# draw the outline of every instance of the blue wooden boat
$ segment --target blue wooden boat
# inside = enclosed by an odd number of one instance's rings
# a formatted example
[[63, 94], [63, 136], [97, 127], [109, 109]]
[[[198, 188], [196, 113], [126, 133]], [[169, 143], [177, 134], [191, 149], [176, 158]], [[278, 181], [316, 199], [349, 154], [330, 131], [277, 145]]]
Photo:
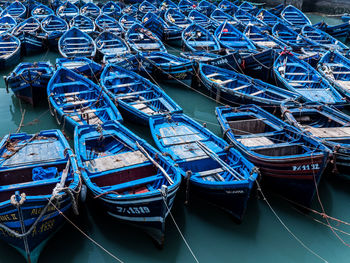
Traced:
[[130, 47], [136, 52], [147, 51], [156, 51], [167, 52], [167, 51], [161, 40], [154, 34], [149, 30], [145, 28], [139, 24], [134, 24], [128, 31], [125, 38]]
[[96, 45], [92, 38], [87, 34], [83, 32], [77, 28], [73, 27], [62, 35], [62, 36], [59, 40], [58, 46], [60, 54], [64, 57], [71, 57], [84, 56], [89, 58], [93, 58], [96, 54]]
[[342, 52], [344, 52], [349, 49], [347, 46], [338, 40], [334, 38], [325, 32], [312, 26], [311, 26], [305, 25], [307, 26], [302, 27], [301, 34], [314, 42], [315, 42], [321, 47], [325, 49], [334, 50], [338, 50]]
[[182, 112], [182, 110], [163, 90], [146, 79], [140, 76], [136, 73], [115, 65], [113, 64], [108, 64], [104, 69], [101, 75], [101, 84], [104, 90], [118, 106], [124, 118], [127, 118], [142, 124], [147, 125], [150, 118], [153, 116], [167, 115], [175, 113]]
[[47, 92], [49, 101], [49, 105], [51, 113], [56, 119], [59, 125], [61, 125], [68, 130], [72, 132], [76, 126], [90, 124], [102, 124], [107, 121], [111, 120], [122, 121], [122, 118], [117, 108], [104, 91], [96, 84], [90, 80], [64, 67], [60, 67], [54, 74], [47, 86]]
[[277, 193], [290, 200], [306, 206], [310, 206], [323, 172], [327, 165], [329, 159], [330, 151], [318, 141], [303, 134], [297, 129], [281, 120], [257, 106], [253, 105], [245, 105], [237, 108], [223, 107], [216, 108], [216, 112], [219, 123], [224, 132], [224, 136], [226, 140], [242, 153], [242, 155], [259, 168], [262, 178], [262, 186]]
[[344, 22], [349, 22], [350, 20], [350, 15], [346, 13], [345, 14], [341, 16], [341, 20]]
[[321, 104], [303, 104], [303, 105], [288, 103], [283, 103], [281, 109], [284, 120], [307, 134], [315, 138], [330, 149], [333, 151], [333, 160], [332, 164], [333, 168], [333, 173], [349, 174], [350, 160], [350, 116], [331, 107]]
[[284, 24], [278, 23], [272, 28], [273, 37], [274, 36], [296, 51], [300, 51], [302, 49], [317, 49], [319, 48], [319, 44], [303, 36]]
[[79, 8], [70, 2], [68, 1], [67, 1], [63, 3], [56, 9], [56, 15], [61, 18], [67, 21], [68, 22], [74, 17], [79, 14]]
[[129, 30], [135, 22], [136, 23], [140, 23], [137, 18], [136, 18], [133, 16], [126, 14], [125, 14], [119, 19], [119, 23], [125, 31]]
[[252, 51], [256, 49], [252, 41], [248, 39], [245, 35], [234, 26], [232, 24], [224, 22], [218, 27], [214, 33], [214, 35], [219, 42], [222, 47], [228, 49], [236, 51], [244, 50], [248, 50]]
[[228, 148], [228, 144], [198, 123], [183, 114], [177, 114], [170, 116], [163, 116], [155, 117], [150, 120], [151, 133], [156, 144], [160, 151], [169, 156], [177, 163], [183, 177], [186, 181], [187, 194], [186, 199], [203, 199], [221, 208], [229, 213], [238, 221], [242, 221], [250, 194], [257, 176], [252, 164], [245, 159], [239, 152], [232, 148]]
[[118, 18], [118, 20], [120, 16], [122, 11], [120, 7], [116, 2], [110, 1], [103, 5], [103, 7], [101, 9], [101, 14], [103, 14], [107, 15], [111, 17]]
[[41, 23], [41, 25], [42, 29], [47, 36], [48, 44], [50, 48], [51, 49], [56, 50], [58, 47], [58, 42], [60, 38], [68, 29], [68, 25], [65, 20], [61, 18], [54, 15], [48, 15]]
[[350, 60], [336, 51], [328, 51], [320, 60], [317, 66], [318, 71], [320, 72], [322, 76], [326, 78], [340, 93], [345, 95], [349, 101], [350, 99]]
[[8, 32], [10, 33], [17, 24], [16, 20], [9, 15], [6, 15], [0, 18], [0, 34]]
[[342, 97], [337, 90], [312, 67], [307, 63], [299, 59], [288, 52], [282, 52], [274, 63], [273, 70], [279, 84], [285, 88], [302, 95], [305, 100], [313, 102], [318, 102], [337, 106], [341, 106], [345, 104], [345, 98]]
[[256, 18], [262, 21], [270, 27], [272, 28], [274, 25], [278, 23], [285, 24], [288, 26], [292, 26], [291, 25], [288, 21], [284, 20], [283, 20], [279, 17], [275, 15], [264, 9], [262, 9], [257, 13]]
[[128, 5], [123, 8], [121, 12], [122, 12], [121, 15], [125, 14], [136, 17], [137, 15], [138, 9], [138, 5], [136, 4], [134, 5]]
[[141, 18], [146, 14], [149, 12], [153, 13], [157, 15], [159, 14], [159, 12], [158, 8], [149, 2], [150, 1], [144, 0], [138, 7], [138, 17]]
[[192, 21], [187, 17], [179, 11], [177, 9], [173, 9], [171, 8], [166, 11], [164, 16], [164, 20], [170, 25], [176, 26], [181, 28], [184, 29], [191, 25], [192, 23]]
[[218, 9], [216, 9], [211, 13], [210, 18], [214, 21], [219, 25], [223, 23], [228, 23], [233, 25], [237, 27], [238, 28], [240, 28], [240, 22], [239, 22], [233, 17], [222, 10]]
[[46, 88], [48, 83], [54, 72], [53, 66], [48, 62], [37, 62], [31, 63], [27, 62], [23, 62], [17, 65], [17, 66], [8, 76], [4, 77], [5, 82], [7, 87], [9, 86], [15, 95], [22, 100], [35, 106], [46, 99]]
[[234, 13], [239, 7], [232, 2], [228, 0], [223, 0], [218, 4], [218, 8], [219, 8], [225, 12], [226, 13], [230, 15], [233, 15]]
[[46, 18], [46, 17], [50, 15], [54, 15], [54, 11], [49, 7], [43, 4], [38, 4], [31, 12], [31, 16], [35, 18], [40, 21], [41, 21]]
[[[27, 262], [37, 263], [40, 253], [47, 242], [66, 222], [63, 215], [69, 216], [73, 209], [77, 214], [77, 200], [71, 196], [80, 191], [81, 183], [75, 156], [63, 134], [58, 130], [46, 130], [32, 135], [24, 133], [16, 133], [5, 136], [0, 143], [0, 172], [2, 180], [0, 191], [1, 200], [0, 205], [1, 217], [0, 221], [2, 232], [1, 239], [18, 250], [25, 258]], [[4, 227], [10, 229], [5, 231]]]
[[281, 41], [271, 35], [267, 31], [263, 31], [259, 28], [253, 25], [248, 25], [244, 31], [243, 34], [250, 40], [251, 40], [254, 45], [260, 49], [266, 49], [270, 48], [275, 49], [280, 51], [289, 49], [289, 47]]
[[172, 1], [170, 0], [165, 0], [160, 4], [159, 9], [161, 16], [164, 16], [164, 13], [170, 8], [175, 8], [175, 9], [179, 7]]
[[218, 101], [220, 100], [231, 105], [238, 104], [248, 104], [252, 103], [273, 109], [279, 109], [282, 101], [289, 100], [293, 101], [298, 99], [300, 96], [295, 93], [266, 83], [260, 80], [252, 78], [234, 71], [201, 63], [199, 66], [199, 78], [212, 97]]
[[121, 26], [118, 22], [117, 20], [112, 17], [109, 16], [102, 13], [101, 15], [96, 18], [95, 23], [100, 32], [107, 31], [113, 31], [120, 35], [122, 35], [124, 31], [123, 30]]
[[77, 127], [74, 134], [74, 144], [79, 166], [83, 167], [82, 176], [84, 181], [92, 195], [102, 206], [109, 215], [143, 229], [162, 247], [165, 233], [165, 221], [171, 209], [181, 181], [181, 175], [170, 159], [164, 157], [148, 143], [137, 136], [124, 126], [116, 122], [109, 122], [101, 125], [86, 125]]
[[238, 9], [234, 14], [234, 18], [244, 26], [253, 25], [257, 26], [257, 27], [261, 28], [261, 30], [271, 31], [271, 27], [264, 22], [265, 21], [260, 20], [253, 15], [241, 9]]
[[[192, 10], [196, 9], [197, 6], [196, 3], [193, 2], [189, 0], [180, 0], [178, 4], [178, 8], [184, 15], [188, 15]], [[171, 9], [170, 7], [169, 9]]]
[[244, 11], [246, 12], [253, 11], [251, 10], [256, 9], [256, 7], [249, 2], [243, 1], [241, 5], [239, 5], [239, 8]]
[[271, 13], [276, 16], [280, 16], [281, 13], [285, 7], [284, 4], [280, 4], [268, 10]]
[[286, 6], [284, 9], [281, 13], [281, 17], [288, 22], [297, 28], [301, 28], [302, 26], [309, 25], [311, 26], [312, 24], [308, 17], [301, 11], [295, 7], [291, 5]]
[[95, 30], [95, 24], [93, 20], [86, 16], [82, 15], [77, 15], [69, 21], [69, 25], [72, 29], [74, 27], [85, 33], [90, 34], [94, 32]]
[[218, 24], [216, 23], [205, 15], [196, 10], [192, 10], [188, 15], [188, 18], [196, 24], [201, 26], [202, 27], [207, 29], [213, 26], [216, 26], [212, 24]]
[[95, 4], [91, 2], [88, 2], [80, 8], [80, 14], [85, 16], [88, 17], [93, 20], [97, 18], [100, 14], [101, 13], [101, 9]]
[[121, 56], [125, 54], [130, 52], [130, 50], [126, 43], [118, 35], [113, 32], [107, 31], [103, 31], [95, 40], [96, 46], [100, 56], [104, 62], [108, 59], [103, 57], [108, 56]]
[[200, 26], [196, 24], [193, 24], [189, 26], [182, 32], [182, 39], [184, 48], [190, 51], [201, 51], [212, 52], [219, 51], [220, 49], [220, 45], [217, 39], [207, 30]]
[[20, 22], [20, 20], [25, 18], [26, 14], [26, 8], [22, 3], [18, 1], [15, 1], [9, 5], [2, 11], [0, 16], [2, 17], [6, 15], [10, 15], [12, 17], [18, 22]]
[[332, 26], [323, 21], [323, 22], [318, 23], [313, 25], [313, 27], [320, 29], [333, 37], [338, 39], [343, 42], [346, 42], [347, 39], [350, 35], [350, 23], [348, 23], [348, 22]]
[[11, 66], [15, 65], [19, 62], [21, 53], [21, 44], [20, 40], [16, 37], [8, 33], [4, 33], [0, 35], [0, 69], [5, 69]]
[[145, 60], [149, 61], [153, 66], [153, 71], [151, 75], [157, 78], [162, 81], [167, 81], [171, 80], [178, 84], [182, 83], [187, 80], [191, 80], [193, 76], [194, 65], [195, 61], [173, 55], [168, 53], [160, 52], [143, 52], [141, 54]]
[[217, 8], [214, 4], [206, 0], [203, 0], [199, 2], [196, 8], [199, 12], [209, 17], [212, 12]]
[[76, 57], [74, 58], [57, 58], [56, 61], [56, 68], [64, 67], [92, 80], [92, 81], [97, 82], [99, 81], [99, 77], [102, 72], [102, 68], [103, 69], [101, 65], [85, 57]]
[[146, 77], [150, 77], [153, 71], [153, 65], [149, 62], [144, 59], [140, 54], [140, 52], [135, 54], [127, 53], [125, 55], [121, 56], [111, 56], [105, 57], [106, 59], [106, 64], [109, 63], [123, 68], [127, 70], [135, 72], [141, 76]]

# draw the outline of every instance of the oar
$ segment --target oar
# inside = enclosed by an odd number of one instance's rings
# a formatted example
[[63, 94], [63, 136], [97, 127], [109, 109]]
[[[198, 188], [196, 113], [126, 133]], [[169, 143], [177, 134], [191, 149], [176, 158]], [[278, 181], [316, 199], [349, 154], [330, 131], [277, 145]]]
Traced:
[[238, 180], [243, 180], [246, 179], [234, 170], [226, 163], [222, 160], [220, 158], [218, 155], [206, 146], [200, 141], [196, 141], [197, 145], [209, 156], [213, 159], [215, 160], [222, 165], [222, 167], [232, 175]]
[[136, 141], [136, 144], [139, 149], [153, 164], [160, 169], [160, 170], [163, 174], [166, 179], [170, 185], [173, 185], [174, 183], [173, 181], [166, 171], [154, 160], [140, 144]]

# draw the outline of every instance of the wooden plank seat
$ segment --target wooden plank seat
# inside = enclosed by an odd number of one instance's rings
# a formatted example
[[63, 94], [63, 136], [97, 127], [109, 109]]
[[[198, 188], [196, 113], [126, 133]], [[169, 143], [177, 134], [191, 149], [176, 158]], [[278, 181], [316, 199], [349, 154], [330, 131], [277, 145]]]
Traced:
[[255, 96], [261, 94], [265, 92], [265, 90], [260, 90], [258, 91], [257, 91], [253, 93], [252, 93], [249, 95]]
[[329, 137], [336, 138], [346, 137], [350, 137], [350, 127], [333, 127], [323, 128], [307, 127], [306, 130], [310, 132], [315, 136], [321, 138], [325, 138]]
[[247, 147], [265, 146], [276, 144], [267, 137], [263, 136], [258, 136], [260, 137], [241, 138], [237, 139], [238, 141]]
[[119, 84], [115, 85], [113, 85], [109, 88], [120, 88], [134, 86], [142, 84], [143, 83], [136, 81], [138, 82], [124, 83]]

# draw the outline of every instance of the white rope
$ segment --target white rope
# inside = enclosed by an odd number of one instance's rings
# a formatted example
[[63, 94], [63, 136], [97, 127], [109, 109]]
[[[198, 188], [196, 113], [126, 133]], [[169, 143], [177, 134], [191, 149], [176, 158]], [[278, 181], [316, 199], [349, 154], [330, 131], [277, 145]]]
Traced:
[[170, 215], [180, 235], [188, 249], [196, 262], [199, 263], [199, 262], [193, 251], [188, 243], [186, 239], [182, 233], [172, 214], [172, 213], [166, 202], [166, 200], [165, 200], [163, 195], [162, 194], [163, 199], [162, 197], [164, 203], [167, 208]]

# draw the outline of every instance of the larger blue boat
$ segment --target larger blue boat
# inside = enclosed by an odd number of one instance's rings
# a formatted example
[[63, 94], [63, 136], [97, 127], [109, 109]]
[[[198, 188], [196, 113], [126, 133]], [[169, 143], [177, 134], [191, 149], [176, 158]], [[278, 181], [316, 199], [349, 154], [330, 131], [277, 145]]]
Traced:
[[183, 110], [161, 89], [136, 73], [117, 66], [113, 64], [108, 64], [101, 75], [101, 84], [105, 91], [118, 106], [124, 118], [128, 118], [138, 123], [141, 123], [147, 125], [149, 120], [152, 116], [168, 115], [181, 112]]
[[26, 14], [26, 8], [22, 3], [18, 1], [15, 1], [9, 5], [2, 11], [0, 16], [2, 17], [6, 15], [9, 15], [19, 22], [20, 20], [25, 18]]
[[275, 61], [273, 67], [276, 78], [280, 85], [303, 96], [306, 101], [317, 102], [339, 106], [343, 106], [346, 101], [335, 88], [312, 67], [307, 63], [299, 59], [292, 54], [283, 51]]
[[311, 26], [312, 24], [308, 17], [301, 11], [297, 8], [291, 5], [286, 6], [284, 9], [281, 13], [281, 17], [289, 23], [293, 25], [294, 27], [299, 28], [300, 28], [306, 25], [310, 25]]
[[75, 126], [87, 124], [101, 124], [110, 120], [122, 121], [122, 117], [114, 104], [99, 86], [83, 76], [61, 66], [55, 73], [49, 82], [47, 88], [47, 92], [51, 114], [55, 117], [58, 124], [72, 132]]
[[196, 24], [193, 24], [189, 26], [182, 32], [182, 39], [184, 48], [190, 51], [197, 51], [216, 52], [220, 50], [220, 45], [218, 41], [209, 31], [202, 27]]
[[350, 161], [350, 116], [331, 107], [317, 103], [300, 105], [295, 103], [286, 102], [282, 104], [281, 110], [284, 120], [309, 135], [315, 138], [330, 149], [333, 153], [333, 162], [332, 160], [333, 173], [337, 174], [339, 173], [349, 175]]
[[60, 54], [64, 57], [71, 57], [84, 56], [89, 58], [93, 58], [96, 54], [96, 45], [92, 38], [87, 34], [83, 32], [77, 28], [74, 27], [69, 30], [63, 34], [59, 40], [58, 46]]
[[237, 108], [223, 107], [216, 108], [216, 114], [226, 140], [242, 153], [246, 158], [259, 168], [261, 173], [263, 186], [281, 195], [286, 198], [303, 205], [310, 206], [323, 172], [327, 165], [331, 153], [329, 149], [316, 140], [309, 137], [303, 134], [297, 129], [286, 123], [259, 107], [254, 105], [246, 105]]
[[228, 104], [247, 104], [252, 103], [266, 107], [274, 110], [278, 110], [282, 102], [286, 100], [291, 101], [297, 100], [300, 96], [295, 93], [266, 83], [260, 80], [252, 78], [234, 71], [201, 63], [199, 66], [199, 77], [202, 83], [214, 98], [218, 101], [220, 100]]
[[82, 169], [82, 176], [93, 197], [100, 203], [108, 214], [118, 219], [142, 228], [161, 246], [164, 242], [165, 228], [165, 221], [171, 209], [181, 181], [181, 176], [178, 170], [170, 159], [163, 156], [145, 141], [117, 122], [110, 122], [100, 125], [89, 126], [85, 125], [77, 127], [74, 136], [74, 143], [79, 165]]
[[1, 178], [0, 194], [1, 198], [0, 209], [1, 216], [0, 221], [1, 233], [0, 238], [4, 241], [17, 249], [25, 258], [28, 263], [36, 263], [42, 250], [49, 239], [62, 227], [65, 222], [64, 216], [69, 215], [72, 207], [77, 213], [77, 202], [75, 193], [80, 191], [80, 175], [73, 152], [63, 134], [58, 130], [40, 131], [33, 135], [21, 133], [6, 135], [0, 143], [0, 170]]
[[48, 83], [54, 72], [53, 66], [48, 62], [36, 62], [32, 63], [28, 62], [22, 62], [7, 76], [3, 79], [5, 79], [6, 86], [9, 86], [17, 97], [29, 103], [33, 106], [37, 105], [45, 99], [46, 101], [46, 88]]
[[129, 29], [127, 33], [125, 38], [127, 42], [133, 50], [137, 52], [150, 51], [156, 51], [167, 52], [166, 48], [165, 47], [161, 40], [154, 34], [152, 32], [141, 25], [136, 23]]
[[177, 164], [185, 181], [186, 187], [186, 200], [194, 198], [203, 199], [214, 205], [218, 206], [233, 216], [237, 221], [241, 221], [245, 212], [250, 194], [257, 176], [254, 166], [235, 150], [222, 140], [201, 125], [190, 118], [183, 114], [177, 114], [170, 116], [153, 117], [150, 121], [151, 132], [154, 140], [158, 148], [165, 154], [169, 155]]

